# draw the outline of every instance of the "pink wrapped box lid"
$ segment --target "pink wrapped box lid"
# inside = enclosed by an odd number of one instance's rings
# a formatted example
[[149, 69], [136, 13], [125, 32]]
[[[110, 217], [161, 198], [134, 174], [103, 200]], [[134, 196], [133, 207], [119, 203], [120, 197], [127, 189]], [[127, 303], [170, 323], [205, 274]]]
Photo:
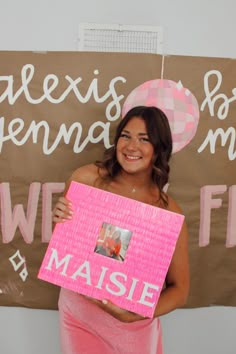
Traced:
[[67, 198], [72, 202], [74, 212], [72, 220], [56, 224], [39, 272], [38, 278], [93, 298], [100, 299], [108, 299], [118, 306], [146, 317], [152, 318], [162, 289], [168, 269], [184, 219], [183, 215], [172, 212], [76, 182], [72, 181], [67, 193]]

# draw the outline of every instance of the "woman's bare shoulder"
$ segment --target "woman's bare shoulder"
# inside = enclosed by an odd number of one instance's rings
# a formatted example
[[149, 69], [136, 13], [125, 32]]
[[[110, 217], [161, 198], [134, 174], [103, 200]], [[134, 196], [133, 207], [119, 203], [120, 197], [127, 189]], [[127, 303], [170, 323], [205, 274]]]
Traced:
[[177, 202], [171, 197], [168, 194], [168, 203], [167, 210], [181, 214], [183, 214], [183, 212], [181, 208]]
[[107, 171], [97, 166], [93, 163], [94, 164], [83, 165], [85, 166], [80, 167], [73, 172], [71, 176], [67, 181], [65, 186], [64, 195], [65, 195], [68, 189], [71, 182], [73, 181], [91, 186], [97, 187], [103, 179], [107, 174]]
[[90, 164], [80, 167], [73, 172], [69, 180], [69, 182], [73, 180], [73, 181], [85, 184], [92, 186], [100, 175], [99, 168], [94, 164]]

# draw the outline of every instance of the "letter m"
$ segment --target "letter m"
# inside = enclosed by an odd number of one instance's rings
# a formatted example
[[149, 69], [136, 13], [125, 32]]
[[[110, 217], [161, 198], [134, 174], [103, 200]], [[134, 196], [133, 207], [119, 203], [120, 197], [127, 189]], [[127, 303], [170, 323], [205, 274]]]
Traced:
[[60, 261], [58, 258], [58, 254], [56, 249], [52, 248], [52, 253], [49, 260], [48, 265], [44, 268], [51, 271], [54, 264], [55, 269], [58, 269], [63, 266], [63, 268], [61, 272], [59, 273], [62, 275], [67, 276], [66, 272], [67, 270], [68, 265], [70, 260], [73, 256], [69, 254], [68, 254], [63, 258]]

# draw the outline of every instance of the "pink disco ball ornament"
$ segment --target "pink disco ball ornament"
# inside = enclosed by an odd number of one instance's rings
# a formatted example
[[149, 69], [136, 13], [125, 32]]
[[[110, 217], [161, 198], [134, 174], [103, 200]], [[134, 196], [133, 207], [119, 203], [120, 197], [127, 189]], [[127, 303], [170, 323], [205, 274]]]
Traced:
[[173, 153], [180, 151], [183, 148], [192, 140], [196, 133], [199, 120], [199, 106], [196, 98], [188, 89], [184, 88], [180, 80], [177, 84], [175, 81], [158, 79], [145, 82], [136, 88], [129, 94], [124, 103], [122, 110], [122, 118], [132, 108], [140, 105], [149, 106], [155, 106], [161, 109], [166, 115], [169, 121], [173, 140]]

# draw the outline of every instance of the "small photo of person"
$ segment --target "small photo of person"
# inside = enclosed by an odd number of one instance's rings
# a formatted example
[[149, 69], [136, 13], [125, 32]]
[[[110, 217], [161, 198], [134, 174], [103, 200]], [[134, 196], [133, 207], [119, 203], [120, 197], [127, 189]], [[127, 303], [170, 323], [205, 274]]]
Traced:
[[107, 223], [103, 223], [99, 234], [97, 239], [96, 244], [94, 251], [95, 252], [107, 257], [115, 259], [119, 261], [124, 261], [126, 252], [127, 252], [128, 246], [131, 238], [132, 232]]

